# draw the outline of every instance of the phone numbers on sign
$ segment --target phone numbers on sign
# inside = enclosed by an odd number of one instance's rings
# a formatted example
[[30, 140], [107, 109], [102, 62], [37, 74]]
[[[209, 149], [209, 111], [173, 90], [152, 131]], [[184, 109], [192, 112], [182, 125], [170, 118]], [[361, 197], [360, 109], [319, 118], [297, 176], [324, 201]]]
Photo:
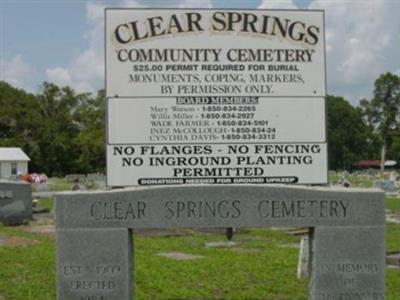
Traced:
[[225, 134], [220, 137], [224, 140], [272, 140], [276, 138], [276, 136], [274, 133], [268, 134], [260, 133], [262, 134]]
[[222, 126], [267, 126], [269, 125], [269, 121], [267, 120], [220, 120], [222, 121], [217, 121], [217, 125]]
[[268, 127], [239, 127], [237, 128], [231, 128], [231, 132], [234, 133], [276, 133], [276, 128]]
[[201, 117], [205, 119], [246, 119], [250, 119], [254, 118], [254, 113], [203, 113], [205, 114], [201, 114]]
[[242, 112], [252, 112], [256, 111], [256, 107], [254, 106], [203, 106], [203, 111], [208, 112], [233, 112], [231, 111], [237, 112], [235, 111]]

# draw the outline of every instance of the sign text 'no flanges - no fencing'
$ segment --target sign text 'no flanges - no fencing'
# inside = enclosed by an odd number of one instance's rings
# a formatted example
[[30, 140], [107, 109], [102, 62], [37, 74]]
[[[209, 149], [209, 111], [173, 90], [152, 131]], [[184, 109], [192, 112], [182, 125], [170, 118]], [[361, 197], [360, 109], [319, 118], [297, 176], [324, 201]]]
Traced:
[[[344, 189], [244, 185], [228, 187], [224, 185], [202, 186], [197, 185], [168, 187], [124, 189], [101, 192], [70, 192], [57, 195], [56, 204], [57, 256], [57, 300], [131, 300], [133, 296], [133, 253], [132, 228], [169, 228], [190, 227], [194, 228], [227, 227], [312, 227], [310, 246], [311, 277], [309, 288], [309, 300], [343, 300], [347, 299], [384, 300], [385, 285], [384, 280], [385, 258], [384, 238], [385, 234], [384, 193], [376, 190]], [[264, 286], [268, 290], [268, 281]]]
[[275, 10], [158, 9], [106, 9], [106, 35], [107, 153], [107, 182], [109, 186], [180, 184], [221, 184], [276, 183], [327, 184], [327, 160], [325, 102], [326, 89], [324, 19], [323, 11]]

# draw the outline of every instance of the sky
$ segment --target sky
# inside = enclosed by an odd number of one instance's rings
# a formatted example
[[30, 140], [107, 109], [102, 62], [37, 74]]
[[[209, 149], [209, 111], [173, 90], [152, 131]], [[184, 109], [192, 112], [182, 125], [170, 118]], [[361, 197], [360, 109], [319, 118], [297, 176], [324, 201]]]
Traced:
[[14, 86], [34, 93], [39, 92], [43, 81], [49, 81], [63, 86], [69, 85], [79, 92], [94, 92], [104, 87], [104, 7], [162, 7], [254, 8], [275, 9], [282, 8], [325, 9], [326, 27], [327, 82], [329, 94], [344, 97], [356, 106], [361, 98], [371, 99], [373, 92], [373, 83], [381, 73], [390, 72], [400, 75], [400, 0], [220, 0], [117, 0], [111, 1], [91, 0], [0, 0], [0, 80], [6, 81]]

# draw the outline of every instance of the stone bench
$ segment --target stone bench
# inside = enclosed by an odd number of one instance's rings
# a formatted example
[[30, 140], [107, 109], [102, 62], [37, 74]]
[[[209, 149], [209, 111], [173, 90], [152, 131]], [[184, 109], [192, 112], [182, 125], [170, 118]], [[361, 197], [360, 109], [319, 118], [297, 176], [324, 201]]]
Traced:
[[202, 228], [225, 227], [311, 227], [309, 259], [311, 275], [309, 290], [309, 300], [351, 300], [355, 299], [376, 300], [384, 299], [385, 238], [384, 193], [377, 190], [317, 188], [277, 186], [179, 186], [114, 190], [103, 192], [84, 192], [62, 193], [56, 196], [57, 253], [57, 299], [62, 300], [127, 300], [133, 298], [133, 251], [132, 228], [178, 228], [183, 227]]

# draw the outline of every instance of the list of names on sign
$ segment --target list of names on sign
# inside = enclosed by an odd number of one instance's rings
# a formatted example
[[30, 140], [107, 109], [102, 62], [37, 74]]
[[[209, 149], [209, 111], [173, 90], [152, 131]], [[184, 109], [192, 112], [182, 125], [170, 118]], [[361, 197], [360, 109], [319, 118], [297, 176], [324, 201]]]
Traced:
[[109, 125], [108, 129], [109, 143], [114, 144], [127, 144], [131, 143], [138, 144], [198, 143], [209, 142], [217, 143], [292, 142], [313, 142], [325, 140], [325, 127], [319, 124], [325, 124], [324, 100], [320, 98], [310, 99], [304, 99], [282, 98], [276, 99], [253, 97], [217, 97], [188, 97], [139, 99], [127, 98], [110, 98], [108, 104]]

